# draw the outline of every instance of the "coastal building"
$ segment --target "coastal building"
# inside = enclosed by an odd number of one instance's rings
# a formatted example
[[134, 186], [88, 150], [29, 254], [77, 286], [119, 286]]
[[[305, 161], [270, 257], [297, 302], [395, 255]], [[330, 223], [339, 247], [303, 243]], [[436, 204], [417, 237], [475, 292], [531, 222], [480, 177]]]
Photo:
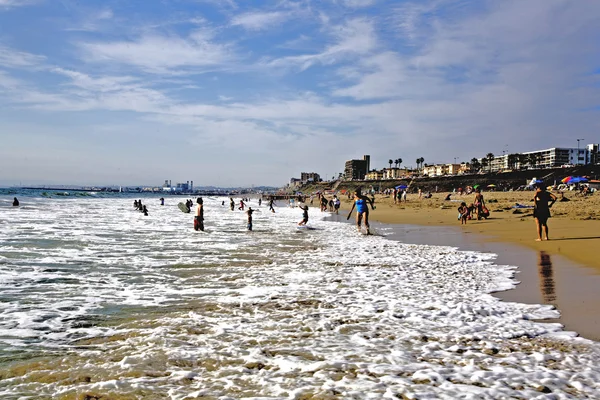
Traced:
[[422, 174], [430, 177], [450, 175], [457, 175], [462, 168], [461, 164], [434, 164], [432, 165], [425, 165], [422, 169]]
[[189, 192], [190, 190], [190, 182], [188, 181], [185, 183], [177, 183], [175, 189], [174, 187], [174, 191], [179, 192]]
[[556, 147], [547, 149], [531, 151], [517, 154], [506, 154], [494, 157], [491, 162], [483, 158], [478, 160], [480, 163], [487, 162], [487, 166], [481, 168], [485, 172], [496, 172], [515, 169], [532, 168], [554, 168], [566, 165], [581, 165], [596, 164], [600, 163], [599, 149], [600, 145], [596, 144], [589, 144], [585, 147], [581, 148], [562, 148]]
[[384, 175], [387, 170], [385, 169], [383, 170], [374, 170], [370, 172], [368, 172], [365, 176], [365, 180], [382, 180], [384, 179]]
[[301, 186], [302, 184], [302, 180], [297, 178], [291, 178], [289, 184], [287, 185], [291, 188], [297, 188]]
[[408, 175], [409, 173], [408, 169], [402, 168], [390, 168], [388, 169], [384, 169], [384, 175], [382, 179], [392, 180], [395, 179], [400, 179]]
[[345, 165], [344, 174], [344, 179], [349, 180], [363, 180], [367, 174], [370, 169], [370, 155], [364, 155], [362, 160], [350, 160], [346, 161]]
[[302, 183], [315, 182], [320, 182], [321, 180], [320, 176], [318, 173], [312, 172], [309, 173], [305, 172], [301, 172], [301, 175], [300, 180]]

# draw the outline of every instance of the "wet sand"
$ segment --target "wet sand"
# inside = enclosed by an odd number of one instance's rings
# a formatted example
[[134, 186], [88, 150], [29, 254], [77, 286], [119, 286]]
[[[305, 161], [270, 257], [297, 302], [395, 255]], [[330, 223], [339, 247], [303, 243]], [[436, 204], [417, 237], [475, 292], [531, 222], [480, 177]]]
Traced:
[[[585, 338], [600, 341], [600, 290], [600, 278], [599, 269], [577, 263], [561, 255], [543, 248], [537, 249], [533, 246], [524, 246], [518, 243], [503, 241], [501, 237], [482, 234], [481, 230], [465, 229], [459, 225], [455, 226], [435, 222], [440, 214], [425, 212], [432, 223], [419, 225], [405, 224], [388, 224], [394, 231], [386, 237], [406, 243], [452, 246], [464, 250], [494, 253], [498, 255], [496, 264], [518, 266], [518, 271], [514, 277], [520, 282], [515, 289], [494, 293], [497, 298], [507, 301], [536, 304], [553, 304], [561, 313], [559, 320], [545, 320], [545, 322], [558, 322], [564, 325], [566, 331], [574, 331]], [[338, 216], [332, 216], [333, 220], [346, 221], [347, 212], [343, 212]], [[370, 223], [376, 230], [385, 224], [376, 222]], [[527, 226], [531, 232], [532, 221], [528, 220]], [[481, 221], [481, 225], [490, 223], [494, 220]], [[442, 218], [448, 217], [442, 214]]]

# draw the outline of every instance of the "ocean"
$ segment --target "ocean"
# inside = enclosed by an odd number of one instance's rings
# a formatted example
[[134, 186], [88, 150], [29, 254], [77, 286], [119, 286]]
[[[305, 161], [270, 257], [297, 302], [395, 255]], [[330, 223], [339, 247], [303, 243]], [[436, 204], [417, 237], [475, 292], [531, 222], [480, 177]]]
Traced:
[[[296, 228], [303, 212], [280, 201], [274, 214], [254, 199], [247, 204], [256, 209], [253, 232], [246, 231], [246, 214], [229, 210], [228, 198], [204, 197], [206, 233], [193, 231], [193, 214], [183, 214], [176, 206], [185, 197], [168, 196], [161, 207], [157, 195], [141, 197], [149, 212], [148, 217], [133, 209], [132, 195], [83, 193], [67, 195], [37, 191], [12, 193], [6, 190], [0, 192], [0, 399], [391, 399], [600, 398], [600, 346], [563, 330], [560, 324], [539, 321], [560, 315], [553, 306], [502, 302], [490, 293], [515, 287], [515, 266], [496, 264], [496, 255], [440, 246], [407, 244], [388, 238], [399, 226], [380, 226], [376, 236], [360, 236], [352, 224], [327, 220], [329, 214], [310, 208], [309, 230]], [[19, 196], [21, 207], [10, 206], [14, 195]]]

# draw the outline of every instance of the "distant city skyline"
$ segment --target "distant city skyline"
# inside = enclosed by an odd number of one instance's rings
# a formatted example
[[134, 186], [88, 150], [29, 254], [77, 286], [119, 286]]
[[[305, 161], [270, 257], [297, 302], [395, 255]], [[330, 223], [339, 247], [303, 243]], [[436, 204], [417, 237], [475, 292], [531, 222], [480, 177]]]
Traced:
[[403, 166], [415, 166], [415, 160], [423, 156], [425, 163], [460, 162], [491, 153], [498, 155], [600, 142], [600, 25], [600, 1], [529, 0], [435, 0], [413, 1], [356, 0], [279, 0], [255, 2], [204, 0], [150, 1], [0, 0], [0, 186], [59, 184], [88, 185], [158, 185], [166, 179], [181, 183], [191, 179], [199, 186], [231, 187], [282, 186], [304, 171], [315, 171], [325, 180], [344, 171], [345, 162], [370, 153], [373, 168], [386, 167], [388, 159], [403, 158]]

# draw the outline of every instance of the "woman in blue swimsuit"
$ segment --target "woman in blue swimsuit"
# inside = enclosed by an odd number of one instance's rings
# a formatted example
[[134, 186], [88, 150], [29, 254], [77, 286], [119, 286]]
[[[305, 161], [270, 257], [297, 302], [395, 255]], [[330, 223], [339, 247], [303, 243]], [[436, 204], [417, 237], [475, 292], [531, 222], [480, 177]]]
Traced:
[[368, 235], [370, 235], [370, 228], [368, 220], [369, 211], [368, 208], [369, 202], [373, 211], [375, 208], [371, 199], [361, 194], [360, 189], [357, 189], [354, 194], [354, 202], [350, 211], [347, 217], [348, 220], [356, 206], [357, 211], [356, 218], [357, 228], [360, 233], [361, 229], [361, 223], [364, 215], [364, 222], [366, 229]]

